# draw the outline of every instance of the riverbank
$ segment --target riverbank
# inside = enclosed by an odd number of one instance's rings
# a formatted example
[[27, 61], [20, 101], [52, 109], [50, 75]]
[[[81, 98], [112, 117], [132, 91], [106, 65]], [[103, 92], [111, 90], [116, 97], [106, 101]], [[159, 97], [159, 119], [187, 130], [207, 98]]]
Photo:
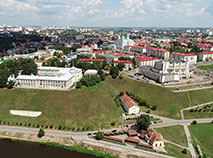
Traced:
[[10, 139], [14, 141], [23, 141], [37, 143], [44, 144], [52, 146], [64, 148], [68, 150], [75, 151], [82, 153], [93, 155], [100, 157], [107, 158], [114, 158], [118, 156], [117, 154], [109, 155], [112, 153], [106, 153], [108, 152], [102, 153], [101, 151], [103, 150], [96, 148], [90, 147], [88, 148], [83, 142], [79, 141], [75, 141], [73, 140], [69, 137], [61, 137], [45, 136], [41, 138], [38, 138], [37, 135], [33, 134], [26, 134], [14, 132], [2, 132], [1, 130], [0, 135], [0, 139]]

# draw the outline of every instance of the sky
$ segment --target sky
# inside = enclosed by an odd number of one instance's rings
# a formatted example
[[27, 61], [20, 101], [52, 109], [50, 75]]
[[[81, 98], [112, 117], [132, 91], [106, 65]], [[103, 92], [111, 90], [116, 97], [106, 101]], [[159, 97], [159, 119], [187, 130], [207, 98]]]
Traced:
[[4, 24], [9, 25], [34, 26], [70, 26], [93, 27], [213, 27], [213, 0], [1, 0], [0, 5], [0, 25]]

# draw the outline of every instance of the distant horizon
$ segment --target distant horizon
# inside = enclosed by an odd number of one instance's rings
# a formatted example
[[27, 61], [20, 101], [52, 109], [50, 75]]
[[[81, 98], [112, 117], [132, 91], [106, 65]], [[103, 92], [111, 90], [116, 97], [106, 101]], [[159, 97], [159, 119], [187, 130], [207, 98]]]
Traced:
[[178, 27], [185, 28], [207, 28], [213, 28], [213, 22], [213, 4], [213, 0], [89, 0], [56, 0], [53, 2], [49, 0], [2, 0], [0, 4], [0, 15], [1, 23], [9, 25], [30, 26], [59, 26], [88, 27], [149, 27], [160, 28], [164, 27], [169, 28], [173, 27], [178, 28]]

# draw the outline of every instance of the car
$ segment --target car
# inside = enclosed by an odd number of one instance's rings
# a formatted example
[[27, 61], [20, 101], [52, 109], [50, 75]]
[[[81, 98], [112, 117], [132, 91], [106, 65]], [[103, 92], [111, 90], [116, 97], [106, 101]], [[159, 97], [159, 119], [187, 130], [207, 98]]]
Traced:
[[155, 118], [152, 116], [150, 116], [150, 118]]
[[96, 133], [93, 133], [93, 135], [96, 135]]
[[127, 128], [130, 126], [126, 125]]
[[86, 134], [89, 136], [90, 136], [93, 134], [91, 133]]
[[156, 123], [158, 122], [154, 121], [155, 124], [158, 124]]
[[112, 130], [112, 132], [116, 132], [118, 130]]

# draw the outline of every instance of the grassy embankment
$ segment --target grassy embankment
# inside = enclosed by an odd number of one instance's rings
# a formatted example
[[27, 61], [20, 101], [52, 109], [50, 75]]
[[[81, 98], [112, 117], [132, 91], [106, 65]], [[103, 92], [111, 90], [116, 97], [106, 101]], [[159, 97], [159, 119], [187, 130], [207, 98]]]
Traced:
[[213, 71], [213, 64], [209, 65], [198, 66], [197, 68], [204, 70], [211, 71]]
[[170, 141], [185, 147], [188, 147], [187, 142], [186, 136], [184, 130], [183, 126], [179, 125], [175, 126], [165, 127], [160, 128], [156, 128], [155, 130], [162, 134], [163, 138]]
[[[79, 90], [63, 91], [24, 89], [14, 89], [10, 90], [6, 89], [0, 89], [0, 116], [1, 124], [5, 124], [16, 125], [20, 125], [30, 127], [37, 127], [38, 125], [49, 128], [51, 125], [55, 128], [61, 127], [61, 129], [66, 129], [74, 131], [81, 131], [98, 129], [109, 128], [113, 128], [110, 122], [116, 122], [116, 125], [124, 123], [120, 117], [124, 112], [122, 108], [117, 106], [113, 99], [122, 91], [124, 92], [128, 91], [137, 93], [143, 97], [149, 102], [151, 106], [156, 105], [158, 110], [151, 112], [153, 113], [172, 118], [180, 119], [180, 115], [179, 110], [189, 105], [189, 100], [186, 92], [180, 93], [173, 93], [169, 89], [128, 79], [119, 80], [121, 79], [114, 80], [109, 77], [107, 77], [105, 81], [101, 83], [97, 86], [92, 88], [84, 88]], [[212, 89], [205, 89], [207, 90], [189, 92], [193, 104], [203, 103], [212, 101], [213, 91]], [[42, 115], [37, 118], [33, 118], [14, 116], [8, 114], [11, 109], [18, 110], [23, 110], [42, 111]]]
[[168, 143], [165, 143], [165, 148], [168, 152], [168, 155], [173, 156], [179, 158], [191, 158], [191, 155], [189, 151], [187, 149], [187, 153], [185, 154], [182, 153], [183, 148], [181, 148], [172, 144]]
[[205, 157], [213, 157], [213, 140], [212, 142], [213, 138], [213, 124], [209, 124], [211, 123], [207, 124], [202, 124], [190, 125], [189, 128], [191, 134], [194, 141], [195, 141], [194, 144], [199, 144], [203, 153], [207, 156]]

